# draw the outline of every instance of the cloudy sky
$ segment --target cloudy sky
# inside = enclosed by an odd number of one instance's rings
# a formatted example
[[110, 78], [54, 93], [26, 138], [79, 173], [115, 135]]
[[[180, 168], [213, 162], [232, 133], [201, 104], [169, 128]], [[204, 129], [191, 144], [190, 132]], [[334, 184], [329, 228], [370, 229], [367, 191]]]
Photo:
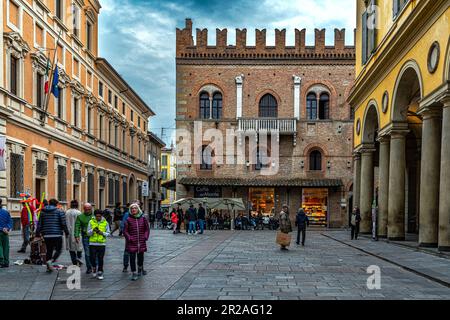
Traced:
[[100, 17], [100, 56], [107, 58], [116, 69], [154, 110], [157, 115], [150, 120], [150, 130], [161, 136], [161, 128], [165, 128], [163, 137], [166, 143], [170, 143], [175, 125], [175, 29], [184, 27], [185, 17], [193, 18], [194, 28], [209, 28], [208, 40], [209, 44], [215, 44], [215, 28], [228, 28], [229, 45], [235, 43], [235, 28], [247, 28], [247, 44], [252, 45], [255, 41], [255, 28], [267, 30], [267, 44], [274, 45], [274, 28], [286, 28], [286, 45], [294, 45], [294, 29], [307, 28], [306, 40], [308, 45], [314, 43], [314, 28], [327, 28], [327, 45], [334, 43], [334, 28], [347, 28], [347, 44], [353, 43], [353, 30], [355, 26], [355, 0], [202, 0], [159, 0], [100, 0], [102, 7]]

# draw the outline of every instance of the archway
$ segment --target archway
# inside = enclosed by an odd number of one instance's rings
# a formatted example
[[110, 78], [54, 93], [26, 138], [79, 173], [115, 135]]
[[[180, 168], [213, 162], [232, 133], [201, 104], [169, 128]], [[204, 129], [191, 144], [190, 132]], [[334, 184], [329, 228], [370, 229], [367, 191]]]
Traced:
[[363, 120], [362, 142], [361, 157], [361, 185], [360, 204], [361, 222], [360, 229], [362, 233], [369, 233], [372, 229], [372, 207], [374, 200], [377, 201], [378, 197], [378, 192], [379, 152], [378, 132], [379, 126], [379, 120], [378, 107], [375, 100], [371, 100], [368, 105]]
[[405, 185], [404, 196], [405, 200], [404, 217], [404, 226], [400, 226], [404, 233], [417, 233], [418, 229], [420, 210], [420, 186], [422, 130], [422, 116], [417, 113], [419, 106], [419, 101], [422, 96], [422, 79], [420, 69], [415, 61], [409, 61], [404, 65], [396, 82], [393, 98], [391, 115], [394, 126], [401, 127], [408, 130], [405, 139], [405, 165], [406, 171], [404, 185]]
[[129, 178], [129, 199], [130, 203], [136, 200], [136, 182], [135, 178], [133, 174], [131, 174]]

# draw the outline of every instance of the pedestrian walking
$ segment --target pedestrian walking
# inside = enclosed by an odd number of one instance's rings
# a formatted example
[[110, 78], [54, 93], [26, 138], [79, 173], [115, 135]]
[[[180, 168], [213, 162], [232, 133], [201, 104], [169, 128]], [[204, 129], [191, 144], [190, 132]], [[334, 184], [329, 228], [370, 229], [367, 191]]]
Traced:
[[110, 234], [110, 229], [109, 224], [101, 210], [95, 210], [94, 214], [94, 218], [89, 221], [87, 230], [87, 234], [89, 237], [89, 246], [93, 277], [95, 277], [100, 280], [104, 280], [104, 259], [106, 248], [106, 239]]
[[[290, 232], [292, 232], [292, 227], [291, 222], [289, 216], [288, 206], [287, 205], [283, 205], [282, 210], [280, 213], [280, 232], [284, 234], [289, 235]], [[285, 243], [280, 244], [281, 248], [281, 250], [288, 250], [287, 247], [289, 245], [286, 241]]]
[[86, 274], [92, 273], [92, 268], [90, 256], [89, 243], [89, 237], [87, 233], [88, 224], [93, 217], [92, 209], [92, 205], [89, 203], [85, 203], [83, 207], [83, 213], [78, 216], [75, 225], [75, 240], [79, 243], [81, 239], [81, 241], [83, 248], [85, 256]]
[[2, 208], [2, 200], [0, 197], [0, 268], [9, 268], [9, 253], [10, 247], [9, 238], [9, 234], [13, 227], [13, 222], [9, 212], [6, 209]]
[[[126, 244], [124, 249], [123, 256], [123, 268], [122, 272], [126, 272], [129, 270], [128, 269], [130, 258], [129, 252], [127, 251]], [[123, 236], [124, 234], [125, 222], [126, 222], [129, 216], [129, 212], [130, 205], [128, 202], [127, 205], [125, 209], [124, 210], [124, 214], [122, 219], [120, 228], [121, 228]]]
[[206, 216], [206, 211], [202, 204], [200, 202], [199, 205], [197, 216], [200, 232], [200, 234], [203, 234], [204, 232]]
[[197, 212], [193, 205], [191, 204], [188, 210], [187, 215], [189, 223], [189, 227], [188, 234], [193, 235], [196, 233], [196, 228], [198, 216], [197, 218]]
[[303, 247], [305, 244], [306, 231], [306, 227], [309, 226], [309, 219], [302, 208], [300, 208], [297, 213], [295, 225], [297, 226], [297, 239], [296, 244], [299, 245], [300, 243], [300, 233], [301, 235], [301, 243]]
[[[150, 232], [148, 221], [144, 218], [140, 207], [136, 204], [132, 204], [130, 207], [130, 214], [125, 223], [124, 230], [124, 234], [126, 241], [126, 250], [130, 256], [130, 265], [132, 273], [132, 280], [135, 281], [139, 278], [137, 277], [146, 275], [147, 273], [144, 269], [144, 254], [147, 250], [147, 242]], [[138, 273], [136, 273], [136, 260], [137, 258]]]
[[155, 227], [155, 213], [152, 211], [151, 210], [149, 217], [150, 229], [154, 229]]
[[354, 207], [351, 217], [350, 225], [351, 229], [351, 240], [357, 240], [359, 234], [360, 222], [361, 220], [360, 211], [358, 207]]
[[55, 199], [50, 199], [48, 206], [44, 207], [40, 215], [38, 226], [36, 232], [36, 237], [43, 237], [46, 247], [47, 272], [53, 272], [53, 263], [56, 262], [60, 255], [62, 250], [63, 240], [63, 233], [68, 237], [69, 232], [67, 227], [65, 213], [57, 207], [59, 202]]
[[77, 200], [72, 200], [70, 204], [70, 209], [65, 212], [67, 226], [69, 233], [66, 239], [66, 248], [69, 252], [71, 259], [73, 265], [81, 266], [83, 264], [81, 260], [82, 258], [82, 251], [83, 247], [81, 241], [76, 241], [75, 234], [75, 227], [78, 216], [81, 215], [81, 211], [79, 211], [79, 204]]
[[120, 207], [121, 207], [121, 203], [119, 202], [117, 203], [116, 204], [113, 213], [114, 215], [113, 220], [113, 224], [111, 232], [111, 236], [113, 236], [114, 232], [117, 230], [119, 230], [119, 236], [121, 236], [123, 235], [122, 230], [120, 227], [123, 217], [123, 213]]
[[171, 221], [173, 230], [173, 234], [175, 234], [177, 233], [178, 219], [178, 215], [175, 208], [173, 208], [171, 214]]
[[184, 214], [182, 209], [180, 205], [178, 203], [177, 208], [177, 215], [178, 219], [177, 226], [177, 233], [180, 233], [181, 231], [181, 225], [184, 218]]
[[30, 235], [31, 227], [29, 219], [29, 214], [28, 208], [29, 208], [30, 212], [34, 216], [35, 208], [30, 202], [27, 209], [27, 203], [23, 202], [25, 203], [22, 203], [21, 216], [21, 225], [22, 229], [21, 232], [23, 241], [21, 247], [21, 249], [17, 252], [20, 253], [25, 253], [28, 246], [30, 242]]
[[163, 213], [161, 209], [162, 208], [159, 208], [156, 213], [156, 227], [157, 229], [161, 228], [162, 219], [163, 215]]

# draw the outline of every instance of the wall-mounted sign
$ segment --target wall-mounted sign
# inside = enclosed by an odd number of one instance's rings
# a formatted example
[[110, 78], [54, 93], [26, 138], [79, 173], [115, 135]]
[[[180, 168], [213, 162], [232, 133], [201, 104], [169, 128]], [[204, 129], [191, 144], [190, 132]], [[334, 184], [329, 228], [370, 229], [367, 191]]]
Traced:
[[144, 197], [148, 197], [149, 195], [148, 181], [143, 181], [142, 184], [142, 196]]
[[213, 186], [198, 186], [194, 187], [194, 198], [221, 198], [222, 196], [222, 191], [221, 187]]

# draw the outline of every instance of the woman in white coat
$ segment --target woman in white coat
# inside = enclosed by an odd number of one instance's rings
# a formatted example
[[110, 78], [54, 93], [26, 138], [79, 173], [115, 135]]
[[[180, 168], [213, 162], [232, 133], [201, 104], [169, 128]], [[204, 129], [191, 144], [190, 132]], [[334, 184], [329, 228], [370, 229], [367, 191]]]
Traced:
[[83, 247], [81, 242], [77, 242], [74, 235], [75, 229], [75, 223], [78, 216], [82, 213], [78, 209], [79, 205], [77, 200], [72, 200], [70, 205], [70, 209], [66, 211], [66, 221], [69, 232], [69, 234], [66, 238], [66, 249], [69, 250], [70, 256], [71, 256], [72, 264], [80, 266], [83, 264], [81, 258], [82, 260], [82, 251]]

